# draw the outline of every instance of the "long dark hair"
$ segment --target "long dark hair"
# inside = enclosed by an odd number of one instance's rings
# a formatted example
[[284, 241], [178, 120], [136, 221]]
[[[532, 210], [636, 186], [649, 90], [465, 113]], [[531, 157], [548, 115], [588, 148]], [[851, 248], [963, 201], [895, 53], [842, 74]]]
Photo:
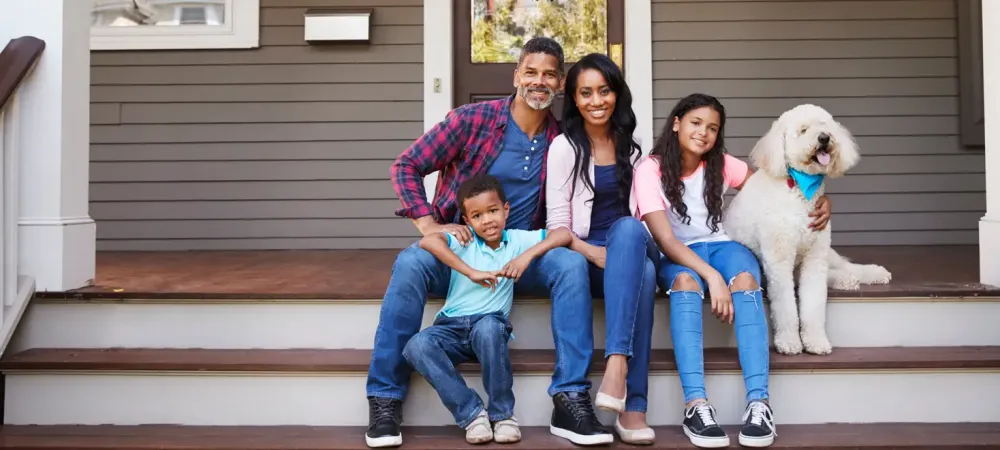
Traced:
[[588, 170], [585, 170], [592, 157], [591, 141], [584, 128], [584, 120], [575, 99], [579, 75], [585, 70], [593, 69], [599, 71], [610, 88], [616, 95], [615, 107], [609, 121], [611, 137], [615, 147], [615, 175], [619, 190], [619, 197], [626, 210], [633, 177], [634, 164], [641, 156], [641, 148], [634, 138], [634, 132], [636, 128], [636, 117], [632, 109], [632, 95], [619, 67], [607, 56], [599, 53], [591, 53], [582, 58], [568, 70], [565, 88], [565, 99], [563, 115], [564, 134], [574, 149], [575, 157], [572, 182], [574, 192], [579, 176], [583, 177], [584, 185], [593, 192], [594, 185]]
[[658, 158], [662, 177], [661, 181], [667, 198], [673, 210], [680, 216], [685, 224], [690, 224], [690, 218], [682, 198], [685, 188], [681, 178], [682, 170], [682, 151], [677, 134], [673, 129], [675, 118], [680, 120], [690, 111], [703, 107], [708, 107], [716, 111], [720, 118], [719, 128], [714, 146], [702, 156], [705, 166], [705, 177], [703, 197], [709, 213], [706, 223], [714, 233], [718, 231], [718, 225], [722, 219], [723, 195], [723, 176], [725, 147], [724, 138], [726, 115], [724, 106], [714, 97], [705, 94], [695, 93], [680, 100], [672, 110], [650, 155]]

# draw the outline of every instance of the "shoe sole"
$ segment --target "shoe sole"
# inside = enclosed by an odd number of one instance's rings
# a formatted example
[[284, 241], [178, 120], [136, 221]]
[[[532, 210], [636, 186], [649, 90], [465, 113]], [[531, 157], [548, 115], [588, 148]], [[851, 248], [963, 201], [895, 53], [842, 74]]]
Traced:
[[771, 446], [774, 443], [775, 437], [774, 433], [768, 436], [758, 437], [752, 437], [741, 434], [739, 436], [739, 442], [742, 446], [759, 448]]
[[613, 443], [615, 437], [611, 434], [589, 435], [580, 435], [571, 431], [563, 429], [550, 425], [550, 433], [558, 437], [566, 439], [575, 444], [585, 446], [607, 444]]
[[366, 445], [371, 448], [397, 447], [402, 445], [402, 438], [401, 434], [394, 436], [385, 436], [376, 438], [372, 438], [366, 435], [365, 436]]
[[697, 447], [704, 448], [717, 448], [728, 447], [730, 444], [730, 440], [728, 436], [715, 438], [699, 436], [690, 431], [686, 426], [682, 426], [684, 433], [689, 439], [691, 443]]

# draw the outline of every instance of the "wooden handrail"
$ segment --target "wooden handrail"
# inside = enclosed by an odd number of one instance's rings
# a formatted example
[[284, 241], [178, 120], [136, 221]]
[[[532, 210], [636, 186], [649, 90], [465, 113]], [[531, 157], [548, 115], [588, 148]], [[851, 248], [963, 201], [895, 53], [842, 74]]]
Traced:
[[29, 72], [42, 53], [45, 47], [45, 42], [32, 36], [26, 36], [11, 40], [0, 54], [0, 109], [4, 106], [16, 90], [20, 83]]

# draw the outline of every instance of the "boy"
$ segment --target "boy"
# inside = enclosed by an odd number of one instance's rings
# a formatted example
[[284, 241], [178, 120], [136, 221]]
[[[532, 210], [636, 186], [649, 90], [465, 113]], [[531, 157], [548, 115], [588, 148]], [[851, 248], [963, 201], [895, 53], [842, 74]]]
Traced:
[[[465, 245], [449, 234], [437, 233], [426, 235], [419, 245], [453, 269], [445, 305], [437, 315], [433, 325], [416, 334], [404, 347], [403, 356], [434, 388], [459, 425], [466, 430], [466, 441], [474, 445], [494, 440], [499, 443], [519, 442], [521, 434], [514, 415], [513, 377], [507, 340], [511, 337], [512, 327], [508, 319], [513, 299], [513, 285], [534, 259], [552, 248], [569, 245], [571, 241], [569, 230], [562, 228], [548, 233], [544, 230], [504, 230], [510, 207], [500, 182], [490, 175], [479, 175], [462, 184], [456, 195], [463, 218], [474, 234], [473, 240]], [[482, 367], [483, 384], [489, 396], [489, 404], [486, 408], [476, 391], [467, 386], [454, 365], [471, 360], [478, 360]]]

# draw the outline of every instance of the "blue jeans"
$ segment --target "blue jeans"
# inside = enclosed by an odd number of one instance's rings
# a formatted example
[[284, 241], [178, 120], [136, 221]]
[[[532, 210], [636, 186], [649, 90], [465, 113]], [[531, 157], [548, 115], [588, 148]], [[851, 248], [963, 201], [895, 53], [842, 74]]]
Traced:
[[[768, 399], [769, 353], [769, 339], [765, 313], [762, 305], [761, 272], [759, 262], [749, 249], [734, 241], [692, 243], [689, 248], [720, 273], [730, 286], [739, 273], [749, 273], [757, 283], [757, 289], [737, 291], [731, 293], [734, 309], [734, 322], [739, 358], [745, 384], [747, 401]], [[686, 403], [696, 399], [706, 399], [703, 348], [703, 328], [702, 319], [706, 287], [704, 280], [691, 269], [665, 259], [660, 268], [658, 275], [659, 286], [670, 295], [670, 326], [676, 361]], [[701, 287], [698, 292], [671, 290], [676, 277], [683, 273], [690, 275]]]
[[434, 388], [458, 425], [463, 428], [469, 425], [484, 408], [482, 400], [476, 391], [467, 385], [455, 365], [468, 361], [477, 361], [481, 364], [483, 384], [489, 398], [487, 410], [490, 420], [494, 422], [510, 418], [514, 410], [513, 375], [508, 345], [512, 329], [511, 323], [500, 313], [456, 317], [438, 316], [433, 325], [416, 334], [404, 347], [403, 356]]
[[[592, 312], [592, 300], [586, 259], [580, 254], [564, 247], [551, 250], [533, 261], [515, 285], [515, 296], [551, 297], [551, 322], [556, 354], [556, 366], [548, 392], [551, 397], [560, 392], [581, 392], [590, 390], [591, 384], [587, 377], [593, 352]], [[429, 292], [443, 298], [447, 293], [451, 273], [451, 269], [415, 243], [401, 252], [393, 266], [392, 273], [382, 305], [366, 385], [366, 394], [370, 396], [403, 400], [407, 393], [412, 368], [402, 355], [404, 346], [420, 329]]]
[[653, 312], [656, 284], [656, 267], [659, 263], [660, 254], [650, 234], [639, 220], [632, 217], [623, 217], [613, 223], [607, 234], [607, 240], [586, 240], [593, 245], [606, 247], [605, 270], [590, 264], [590, 279], [592, 295], [604, 298], [606, 318], [606, 343], [605, 358], [615, 354], [628, 356], [628, 364], [626, 410], [643, 412], [647, 410], [648, 370], [650, 361]]

